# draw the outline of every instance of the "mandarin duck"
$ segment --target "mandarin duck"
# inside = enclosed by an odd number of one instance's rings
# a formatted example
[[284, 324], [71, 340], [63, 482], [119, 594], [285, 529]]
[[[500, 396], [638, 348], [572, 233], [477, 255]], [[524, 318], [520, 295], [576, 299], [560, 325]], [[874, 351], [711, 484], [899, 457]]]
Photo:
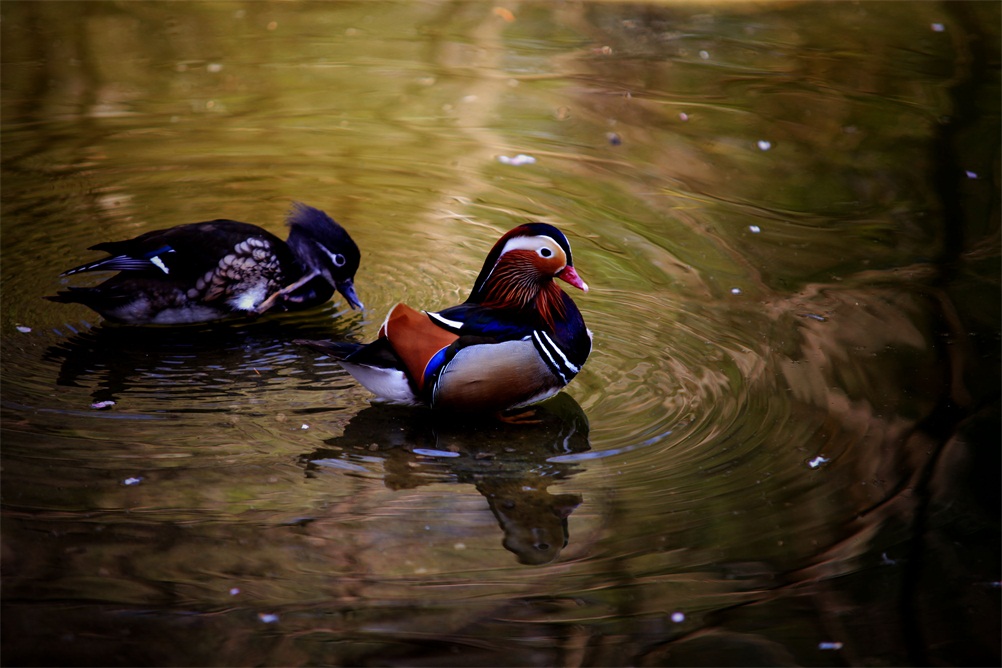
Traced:
[[69, 269], [62, 276], [94, 271], [120, 271], [96, 287], [67, 289], [47, 298], [60, 303], [81, 303], [113, 322], [136, 325], [169, 325], [205, 322], [233, 316], [300, 310], [323, 304], [339, 290], [352, 308], [362, 308], [352, 282], [360, 262], [360, 251], [347, 232], [321, 210], [295, 202], [287, 221], [290, 231], [286, 242], [258, 226], [231, 220], [219, 219], [148, 232], [130, 240], [99, 243], [89, 249], [107, 252], [111, 257]]
[[558, 278], [587, 293], [588, 287], [574, 269], [570, 246], [564, 234], [552, 225], [537, 222], [521, 225], [504, 234], [491, 250], [466, 302], [440, 311], [418, 311], [402, 303], [392, 307], [374, 342], [367, 344], [336, 342], [298, 341], [332, 355], [356, 380], [383, 401], [473, 413], [496, 413], [533, 404], [556, 394], [577, 375], [592, 349], [592, 336], [574, 302], [552, 279]]

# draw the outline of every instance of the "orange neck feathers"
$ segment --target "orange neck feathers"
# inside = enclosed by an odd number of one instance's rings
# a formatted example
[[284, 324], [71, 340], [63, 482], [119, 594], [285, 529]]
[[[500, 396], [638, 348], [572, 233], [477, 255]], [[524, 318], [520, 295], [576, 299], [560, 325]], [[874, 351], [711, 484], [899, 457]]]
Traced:
[[553, 277], [540, 271], [535, 263], [535, 254], [527, 251], [513, 251], [504, 255], [492, 272], [484, 286], [485, 295], [481, 303], [485, 306], [498, 309], [536, 312], [552, 331], [556, 319], [566, 316], [562, 290], [553, 282]]

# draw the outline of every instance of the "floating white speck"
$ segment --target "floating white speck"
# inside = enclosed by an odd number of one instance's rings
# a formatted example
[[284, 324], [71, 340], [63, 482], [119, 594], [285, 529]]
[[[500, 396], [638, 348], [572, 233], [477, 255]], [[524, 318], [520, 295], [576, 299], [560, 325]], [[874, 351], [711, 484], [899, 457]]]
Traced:
[[259, 613], [258, 617], [261, 622], [269, 624], [279, 622], [279, 615], [272, 613]]
[[234, 587], [229, 590], [229, 594], [232, 596], [235, 596], [241, 593], [240, 589], [236, 587]]
[[685, 617], [684, 613], [680, 612], [675, 612], [671, 614], [671, 621], [675, 623], [680, 623], [684, 621]]
[[519, 166], [527, 164], [536, 164], [536, 159], [532, 156], [524, 154], [518, 154], [517, 156], [511, 157], [504, 155], [498, 156], [497, 160], [501, 163], [515, 166]]
[[945, 28], [944, 24], [940, 23], [936, 22], [938, 23], [932, 23], [930, 27], [935, 32], [944, 32]]
[[749, 231], [756, 234], [761, 232], [761, 228], [757, 225], [749, 225], [748, 230], [749, 228]]
[[435, 449], [415, 448], [412, 452], [419, 455], [433, 457], [443, 457], [450, 458], [459, 457], [460, 453], [456, 452], [439, 450]]
[[127, 486], [132, 486], [137, 485], [144, 479], [141, 477], [130, 477], [123, 480], [123, 484]]
[[701, 50], [700, 52], [699, 50], [699, 57], [704, 60], [708, 60], [710, 58], [710, 54], [705, 50]]
[[217, 73], [223, 70], [223, 65], [219, 63], [209, 63], [207, 66], [207, 71], [211, 73]]
[[741, 294], [741, 289], [736, 287], [734, 289], [733, 287], [730, 291], [732, 294], [737, 295]]
[[115, 405], [117, 402], [110, 400], [100, 401], [92, 403], [91, 406], [92, 409], [101, 410], [109, 408]]
[[454, 544], [454, 549], [459, 550], [464, 550], [467, 548], [466, 547], [465, 543], [459, 542], [458, 542]]
[[813, 459], [808, 462], [808, 466], [813, 469], [817, 468], [823, 464], [829, 462], [830, 459], [820, 455]]
[[680, 112], [678, 117], [681, 121], [685, 122], [689, 120], [689, 118], [688, 114], [684, 112]]
[[304, 424], [301, 425], [301, 429], [303, 430], [307, 430], [309, 429], [309, 425], [304, 423]]
[[767, 151], [771, 149], [772, 145], [770, 141], [764, 140], [759, 140], [757, 143], [758, 148], [763, 151]]
[[21, 332], [22, 333], [28, 333], [32, 331], [31, 327], [21, 325], [17, 325], [16, 327], [17, 331]]
[[979, 175], [975, 172], [971, 171], [967, 170], [969, 171], [965, 171], [967, 178], [972, 179], [977, 179]]
[[818, 649], [823, 650], [839, 650], [843, 647], [843, 643], [835, 641], [836, 642], [820, 642], [818, 645]]

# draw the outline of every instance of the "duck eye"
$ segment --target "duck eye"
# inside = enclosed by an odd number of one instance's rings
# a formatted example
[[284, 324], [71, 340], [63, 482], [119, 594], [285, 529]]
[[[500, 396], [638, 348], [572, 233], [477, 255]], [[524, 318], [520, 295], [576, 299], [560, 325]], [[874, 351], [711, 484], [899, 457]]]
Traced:
[[550, 249], [545, 247], [538, 251], [540, 256], [544, 258], [548, 258], [552, 256], [554, 252]]
[[346, 257], [340, 253], [333, 253], [321, 244], [317, 244], [317, 247], [326, 254], [336, 268], [342, 268], [346, 263]]

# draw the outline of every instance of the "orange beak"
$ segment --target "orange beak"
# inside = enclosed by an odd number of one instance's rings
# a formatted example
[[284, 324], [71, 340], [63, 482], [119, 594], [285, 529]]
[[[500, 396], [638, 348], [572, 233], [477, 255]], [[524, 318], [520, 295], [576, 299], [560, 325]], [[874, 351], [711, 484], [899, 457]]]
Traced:
[[588, 286], [578, 275], [573, 266], [569, 265], [555, 275], [569, 284], [587, 293], [589, 289]]

